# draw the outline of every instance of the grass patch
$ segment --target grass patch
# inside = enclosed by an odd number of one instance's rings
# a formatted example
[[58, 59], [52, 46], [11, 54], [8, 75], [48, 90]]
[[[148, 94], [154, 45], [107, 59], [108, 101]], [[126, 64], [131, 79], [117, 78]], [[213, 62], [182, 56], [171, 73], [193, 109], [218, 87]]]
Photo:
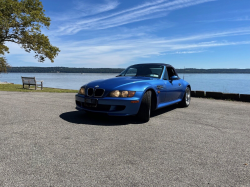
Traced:
[[15, 84], [0, 84], [0, 91], [5, 91], [22, 92], [46, 92], [63, 93], [76, 93], [79, 91], [77, 90], [62, 89], [52, 88], [43, 87], [43, 91], [39, 86], [36, 91], [35, 88], [35, 86], [30, 86], [30, 89], [26, 84], [24, 89], [23, 86], [24, 85]]

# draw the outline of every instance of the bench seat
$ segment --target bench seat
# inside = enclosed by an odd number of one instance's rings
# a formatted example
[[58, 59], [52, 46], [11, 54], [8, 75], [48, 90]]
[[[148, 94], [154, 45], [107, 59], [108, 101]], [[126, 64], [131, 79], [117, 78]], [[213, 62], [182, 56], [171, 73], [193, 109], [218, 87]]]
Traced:
[[43, 87], [43, 81], [39, 81], [35, 79], [37, 78], [33, 77], [21, 77], [22, 79], [23, 87], [24, 89], [24, 85], [29, 85], [29, 89], [30, 87], [30, 85], [34, 85], [35, 86], [35, 90], [37, 90], [37, 87], [40, 86], [42, 91]]

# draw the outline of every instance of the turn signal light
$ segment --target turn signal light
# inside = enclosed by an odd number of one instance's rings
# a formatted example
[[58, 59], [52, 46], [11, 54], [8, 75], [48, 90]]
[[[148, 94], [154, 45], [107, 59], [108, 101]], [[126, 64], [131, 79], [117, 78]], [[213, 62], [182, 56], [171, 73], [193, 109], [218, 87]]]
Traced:
[[133, 97], [134, 96], [136, 92], [134, 91], [129, 91], [128, 93], [128, 97]]
[[139, 103], [139, 100], [134, 100], [136, 101], [131, 101], [131, 103]]

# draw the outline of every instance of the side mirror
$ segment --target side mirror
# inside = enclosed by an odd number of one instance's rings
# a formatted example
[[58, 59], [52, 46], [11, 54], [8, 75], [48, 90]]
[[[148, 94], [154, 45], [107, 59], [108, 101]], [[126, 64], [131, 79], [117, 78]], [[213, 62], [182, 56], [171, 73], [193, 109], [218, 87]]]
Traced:
[[174, 76], [170, 77], [170, 79], [171, 81], [179, 79], [179, 77], [177, 76]]

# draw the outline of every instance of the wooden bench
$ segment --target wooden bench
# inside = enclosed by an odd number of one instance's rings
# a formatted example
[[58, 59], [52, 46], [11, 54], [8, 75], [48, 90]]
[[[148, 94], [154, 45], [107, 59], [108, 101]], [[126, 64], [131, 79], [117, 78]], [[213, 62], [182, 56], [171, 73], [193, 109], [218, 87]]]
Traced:
[[[29, 89], [30, 87], [30, 85], [35, 85], [35, 91], [39, 85], [40, 87], [41, 85], [41, 91], [43, 88], [43, 81], [39, 81], [35, 79], [37, 78], [33, 77], [21, 77], [22, 79], [23, 87], [24, 89], [24, 85], [29, 85]], [[40, 82], [40, 84], [37, 83]]]

